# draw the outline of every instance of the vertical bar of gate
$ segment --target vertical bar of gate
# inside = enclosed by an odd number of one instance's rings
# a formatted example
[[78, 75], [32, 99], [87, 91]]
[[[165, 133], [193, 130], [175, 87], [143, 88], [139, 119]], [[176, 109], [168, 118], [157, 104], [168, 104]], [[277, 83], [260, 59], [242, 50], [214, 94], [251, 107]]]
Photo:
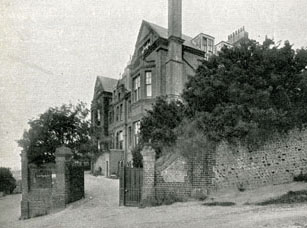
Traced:
[[139, 192], [140, 188], [140, 173], [138, 168], [136, 171], [137, 176], [136, 174], [136, 198], [139, 205], [140, 199], [139, 194], [140, 190]]
[[123, 166], [123, 205], [126, 206], [126, 178], [127, 178], [126, 176], [127, 172], [127, 168], [125, 164]]

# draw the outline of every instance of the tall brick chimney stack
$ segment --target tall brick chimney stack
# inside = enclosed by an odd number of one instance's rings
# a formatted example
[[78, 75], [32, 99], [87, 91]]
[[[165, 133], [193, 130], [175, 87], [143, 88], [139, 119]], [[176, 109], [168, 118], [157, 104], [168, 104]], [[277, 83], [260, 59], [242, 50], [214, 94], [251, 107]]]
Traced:
[[182, 0], [169, 0], [168, 3], [168, 36], [170, 37], [174, 36], [175, 37], [181, 38], [182, 34]]
[[168, 56], [166, 64], [166, 94], [169, 99], [175, 99], [179, 97], [183, 90], [183, 73], [182, 50], [182, 46], [184, 42], [182, 38], [182, 0], [168, 0], [168, 34], [169, 38], [168, 39], [169, 43], [168, 44]]

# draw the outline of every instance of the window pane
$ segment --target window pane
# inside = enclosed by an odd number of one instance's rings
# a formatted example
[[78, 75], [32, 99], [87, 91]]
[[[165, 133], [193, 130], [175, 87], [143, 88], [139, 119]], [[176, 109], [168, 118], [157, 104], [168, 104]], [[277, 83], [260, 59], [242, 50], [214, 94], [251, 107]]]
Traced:
[[151, 84], [152, 76], [151, 72], [146, 72], [146, 84]]
[[152, 95], [152, 89], [151, 85], [147, 85], [146, 88], [146, 92], [148, 97], [151, 97]]

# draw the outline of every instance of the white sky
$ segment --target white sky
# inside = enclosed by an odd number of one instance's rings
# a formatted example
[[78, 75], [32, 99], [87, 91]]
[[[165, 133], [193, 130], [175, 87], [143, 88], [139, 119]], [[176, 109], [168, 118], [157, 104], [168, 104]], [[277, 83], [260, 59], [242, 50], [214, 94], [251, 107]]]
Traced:
[[[45, 111], [48, 107], [81, 100], [90, 104], [93, 92], [96, 75], [118, 78], [133, 51], [142, 19], [167, 27], [167, 0], [0, 0], [0, 165], [15, 168], [20, 168], [20, 149], [14, 141], [22, 137], [23, 129], [27, 128], [27, 121]], [[230, 33], [244, 25], [251, 38], [262, 41], [265, 35], [273, 37], [277, 40], [290, 40], [296, 47], [307, 46], [307, 0], [299, 0], [183, 0], [183, 30], [186, 35], [195, 36], [201, 32], [214, 36], [217, 42], [225, 40]]]

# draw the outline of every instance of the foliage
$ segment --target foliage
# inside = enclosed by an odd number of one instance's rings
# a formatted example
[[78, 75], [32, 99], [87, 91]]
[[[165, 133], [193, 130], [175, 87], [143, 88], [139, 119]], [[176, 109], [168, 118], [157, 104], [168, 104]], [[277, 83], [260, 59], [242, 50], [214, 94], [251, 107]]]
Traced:
[[165, 192], [162, 194], [156, 195], [156, 196], [143, 201], [142, 203], [141, 201], [141, 207], [152, 206], [170, 205], [173, 204], [177, 202], [183, 202], [187, 201], [187, 199], [183, 197], [179, 197], [176, 193], [172, 192]]
[[281, 196], [281, 197], [268, 200], [263, 202], [257, 203], [257, 205], [261, 205], [263, 206], [273, 204], [291, 204], [302, 203], [306, 203], [307, 201], [307, 191], [305, 190], [301, 190], [303, 191], [290, 191], [286, 194]]
[[132, 157], [133, 166], [138, 168], [142, 168], [143, 166], [143, 158], [141, 152], [141, 151], [143, 147], [143, 145], [141, 144], [139, 144], [131, 151], [132, 155], [133, 159]]
[[231, 142], [245, 142], [250, 146], [256, 146], [261, 144], [277, 133], [282, 134], [287, 134], [289, 130], [296, 128], [301, 129], [306, 127], [307, 119], [307, 64], [307, 50], [303, 48], [295, 51], [288, 41], [282, 47], [278, 46], [271, 40], [267, 39], [261, 44], [252, 40], [248, 40], [233, 48], [223, 48], [219, 55], [213, 56], [207, 61], [203, 61], [202, 65], [198, 68], [195, 76], [189, 78], [182, 95], [184, 103], [177, 101], [167, 102], [165, 98], [159, 98], [153, 108], [141, 122], [141, 145], [148, 143], [161, 155], [161, 151], [180, 152], [188, 156], [193, 154], [189, 151], [194, 151], [200, 154], [215, 147], [217, 142], [224, 140]]
[[200, 66], [197, 71], [195, 77], [191, 77], [186, 85], [183, 93], [183, 97], [186, 102], [189, 118], [197, 122], [202, 130], [211, 140], [218, 141], [225, 139], [231, 141], [238, 139], [242, 139], [252, 143], [265, 140], [274, 132], [285, 133], [294, 128], [304, 128], [307, 122], [307, 74], [307, 50], [301, 49], [295, 52], [289, 42], [285, 42], [283, 47], [276, 46], [272, 40], [266, 40], [262, 45], [251, 39], [237, 47], [231, 48], [223, 48], [218, 56], [214, 56]]
[[81, 102], [75, 106], [71, 105], [63, 105], [60, 107], [54, 107], [50, 108], [44, 113], [37, 118], [29, 121], [30, 129], [24, 132], [23, 138], [18, 141], [19, 146], [23, 148], [23, 150], [27, 152], [29, 162], [33, 162], [38, 164], [50, 162], [54, 162], [54, 154], [57, 147], [64, 145], [72, 149], [74, 154], [74, 158], [78, 159], [87, 156], [91, 149], [91, 143], [89, 135], [90, 133], [90, 122], [87, 118], [89, 112], [84, 103]]
[[215, 150], [216, 144], [214, 141], [210, 141], [206, 135], [202, 132], [201, 123], [197, 120], [189, 119], [185, 118], [179, 125], [175, 130], [175, 133], [177, 137], [177, 141], [173, 145], [173, 146], [168, 148], [164, 148], [163, 151], [174, 153], [178, 153], [188, 158], [199, 160], [202, 155], [207, 154], [206, 152]]
[[158, 97], [154, 105], [152, 110], [147, 111], [147, 115], [143, 118], [141, 122], [140, 137], [140, 144], [149, 143], [154, 148], [159, 156], [162, 147], [171, 145], [175, 143], [177, 137], [174, 130], [181, 122], [184, 116], [184, 107], [182, 103], [178, 100], [172, 100], [168, 102], [165, 97]]
[[211, 202], [209, 203], [205, 203], [202, 205], [209, 206], [233, 206], [236, 204], [233, 202]]
[[151, 145], [156, 152], [157, 158], [159, 158], [163, 147], [168, 147], [172, 145], [176, 142], [177, 137], [175, 132], [175, 128], [180, 124], [184, 116], [184, 107], [183, 103], [178, 100], [167, 101], [165, 97], [157, 97], [156, 101], [151, 110], [147, 110], [146, 116], [142, 118], [141, 122], [140, 133], [140, 140], [137, 146], [132, 150], [133, 160], [133, 165], [136, 167], [142, 167], [142, 158], [141, 151], [144, 145]]
[[297, 182], [307, 182], [307, 174], [304, 174], [302, 173], [300, 174], [296, 176], [295, 176], [293, 180]]
[[15, 190], [16, 185], [16, 181], [12, 174], [12, 173], [9, 168], [6, 168], [0, 167], [0, 192], [4, 192], [5, 194], [9, 194], [13, 193], [14, 188]]

